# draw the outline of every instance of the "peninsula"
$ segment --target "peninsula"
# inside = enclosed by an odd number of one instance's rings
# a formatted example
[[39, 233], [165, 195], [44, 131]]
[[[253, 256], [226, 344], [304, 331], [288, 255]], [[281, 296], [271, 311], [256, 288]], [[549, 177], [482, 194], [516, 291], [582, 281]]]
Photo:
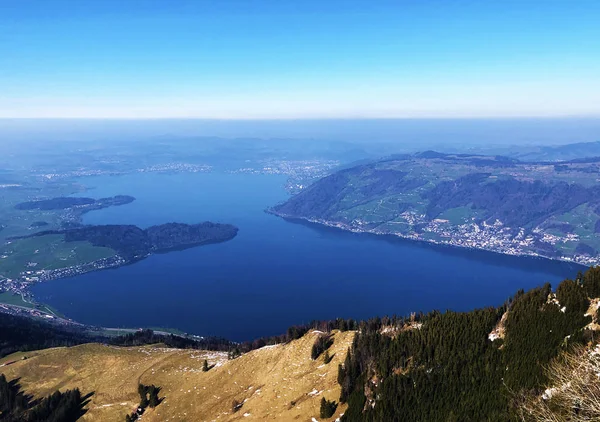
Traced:
[[[207, 244], [223, 242], [233, 239], [237, 234], [238, 228], [232, 225], [207, 222], [196, 224], [169, 223], [142, 229], [133, 225], [89, 225], [69, 229], [43, 231], [31, 235], [13, 238], [4, 247], [2, 256], [5, 262], [13, 263], [14, 268], [4, 265], [11, 272], [0, 279], [0, 290], [6, 290], [18, 294], [27, 294], [27, 289], [30, 283], [74, 276], [88, 272], [130, 264], [144, 259], [153, 254], [185, 249]], [[38, 249], [30, 253], [26, 265], [19, 267], [20, 251], [38, 247], [36, 245], [48, 245], [53, 250], [62, 249], [71, 251], [71, 255], [58, 261], [54, 255], [47, 256]]]

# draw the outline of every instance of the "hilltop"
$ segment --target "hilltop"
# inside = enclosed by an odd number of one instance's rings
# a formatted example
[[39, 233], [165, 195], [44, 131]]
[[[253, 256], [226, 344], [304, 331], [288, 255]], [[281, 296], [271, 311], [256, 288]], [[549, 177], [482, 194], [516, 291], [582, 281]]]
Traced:
[[[313, 331], [298, 339], [285, 344], [263, 347], [229, 361], [225, 352], [173, 349], [158, 345], [126, 348], [94, 344], [86, 344], [67, 348], [63, 347], [10, 355], [0, 360], [0, 371], [9, 379], [19, 378], [23, 389], [36, 397], [43, 397], [56, 390], [79, 388], [83, 394], [94, 392], [82, 421], [120, 421], [139, 404], [138, 383], [159, 385], [164, 400], [157, 408], [148, 410], [142, 420], [161, 422], [169, 420], [208, 421], [235, 421], [291, 420], [310, 421], [313, 417], [319, 420], [319, 408], [322, 397], [338, 401], [341, 389], [337, 381], [338, 364], [342, 363], [356, 332], [334, 332], [333, 343], [329, 351], [333, 359], [326, 365], [322, 358], [311, 360], [311, 349], [320, 332]], [[236, 413], [232, 412], [233, 399], [244, 403]], [[204, 359], [214, 367], [207, 372], [202, 371]], [[334, 419], [343, 413], [344, 406], [338, 406]], [[1, 367], [4, 363], [12, 361], [16, 363]]]
[[506, 157], [464, 154], [448, 154], [429, 151], [419, 154], [397, 156], [344, 169], [318, 181], [285, 202], [274, 207], [268, 211], [283, 217], [301, 219], [357, 232], [394, 235], [416, 240], [462, 247], [483, 249], [507, 254], [538, 256], [590, 265], [600, 263], [600, 188], [597, 182], [600, 169], [600, 158], [593, 158], [559, 162], [525, 162]]

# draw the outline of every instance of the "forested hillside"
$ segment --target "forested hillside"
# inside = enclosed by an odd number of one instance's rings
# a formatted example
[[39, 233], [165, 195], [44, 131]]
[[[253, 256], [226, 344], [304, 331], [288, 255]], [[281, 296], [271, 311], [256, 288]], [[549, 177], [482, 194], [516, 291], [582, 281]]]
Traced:
[[94, 341], [107, 340], [101, 336], [90, 335], [85, 333], [79, 329], [70, 329], [66, 327], [58, 327], [47, 322], [30, 318], [2, 313], [0, 313], [0, 358], [12, 353], [19, 351], [25, 351], [41, 349], [60, 346], [69, 346]]
[[7, 422], [75, 422], [86, 413], [86, 407], [92, 394], [82, 395], [78, 389], [71, 390], [67, 390], [63, 392], [57, 391], [45, 397], [37, 399], [23, 391], [17, 380], [8, 381], [4, 375], [0, 374], [0, 421]]
[[541, 396], [548, 381], [545, 369], [561, 352], [567, 352], [580, 345], [587, 345], [594, 340], [594, 332], [589, 324], [596, 318], [596, 306], [589, 314], [590, 298], [600, 297], [600, 268], [594, 268], [574, 280], [564, 280], [553, 294], [550, 284], [527, 292], [520, 291], [503, 307], [478, 310], [469, 313], [437, 312], [415, 316], [411, 319], [377, 319], [361, 323], [359, 331], [343, 365], [339, 367], [338, 379], [342, 388], [340, 402], [348, 402], [348, 409], [342, 419], [348, 421], [482, 421], [515, 421], [535, 418], [524, 411], [522, 404]]

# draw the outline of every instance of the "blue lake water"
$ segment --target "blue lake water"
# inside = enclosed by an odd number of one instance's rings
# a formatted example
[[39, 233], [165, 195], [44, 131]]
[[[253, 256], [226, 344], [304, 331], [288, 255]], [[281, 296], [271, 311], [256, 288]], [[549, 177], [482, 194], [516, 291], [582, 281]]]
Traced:
[[352, 318], [358, 319], [436, 309], [468, 310], [480, 307], [500, 305], [520, 288], [529, 289], [548, 281], [554, 284], [566, 277], [574, 277], [580, 267], [539, 259], [510, 257], [497, 254], [416, 243], [399, 239], [349, 233], [313, 225], [290, 222], [265, 213], [264, 209], [287, 198], [283, 176], [212, 173], [166, 175], [146, 174], [80, 179], [83, 184], [95, 188], [84, 194], [98, 198], [122, 194], [135, 195], [136, 202], [87, 214], [84, 222], [92, 224], [135, 224], [142, 227], [174, 221], [192, 223], [208, 220], [235, 224], [241, 230], [233, 241], [153, 256], [132, 265], [39, 284], [32, 289], [38, 299], [55, 307], [69, 317], [81, 322], [112, 327], [169, 327], [200, 335], [216, 335], [238, 340], [283, 333], [288, 326], [317, 319]]

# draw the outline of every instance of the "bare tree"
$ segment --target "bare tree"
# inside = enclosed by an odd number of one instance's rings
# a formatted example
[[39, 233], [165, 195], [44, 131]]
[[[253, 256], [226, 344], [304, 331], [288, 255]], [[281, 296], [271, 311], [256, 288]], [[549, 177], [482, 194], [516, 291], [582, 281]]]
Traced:
[[565, 421], [576, 422], [583, 421], [600, 420], [600, 344], [591, 350], [583, 347], [577, 349], [572, 352], [564, 354], [552, 362], [547, 371], [549, 386], [541, 396], [529, 397], [524, 400], [521, 406], [521, 416], [524, 421], [558, 422]]

